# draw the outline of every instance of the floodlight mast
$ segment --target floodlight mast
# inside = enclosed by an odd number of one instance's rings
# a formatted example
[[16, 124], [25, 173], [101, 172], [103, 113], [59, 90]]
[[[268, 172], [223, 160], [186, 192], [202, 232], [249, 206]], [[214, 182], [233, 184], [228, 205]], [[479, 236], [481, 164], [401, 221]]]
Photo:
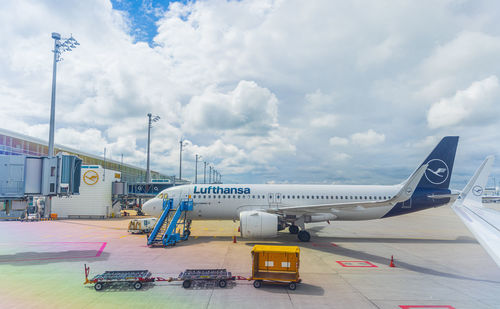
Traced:
[[56, 80], [57, 62], [62, 61], [61, 55], [64, 52], [70, 51], [78, 45], [80, 45], [71, 35], [70, 38], [62, 38], [59, 33], [53, 32], [52, 35], [52, 39], [54, 39], [54, 47], [53, 54], [54, 52], [53, 67], [52, 89], [51, 100], [50, 123], [49, 136], [48, 155], [49, 157], [54, 156], [54, 142], [55, 120], [55, 108], [56, 86]]

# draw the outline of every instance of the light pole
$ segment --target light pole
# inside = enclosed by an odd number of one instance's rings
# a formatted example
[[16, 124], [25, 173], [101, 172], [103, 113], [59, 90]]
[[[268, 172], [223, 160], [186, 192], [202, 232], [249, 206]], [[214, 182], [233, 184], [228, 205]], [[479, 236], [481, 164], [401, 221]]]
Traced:
[[209, 166], [209, 184], [213, 183], [212, 182], [211, 178], [212, 174], [212, 166]]
[[184, 144], [184, 142], [181, 137], [179, 144], [180, 142], [180, 151], [179, 168], [179, 178], [181, 182], [182, 180], [182, 156], [183, 146], [185, 146], [188, 144]]
[[197, 154], [196, 155], [195, 171], [195, 184], [197, 184], [197, 172], [198, 160], [202, 158], [203, 157]]
[[50, 123], [49, 136], [48, 155], [49, 157], [54, 156], [54, 142], [55, 120], [55, 107], [56, 85], [56, 80], [57, 62], [64, 60], [61, 57], [62, 53], [65, 52], [70, 51], [78, 45], [80, 45], [71, 35], [70, 38], [61, 38], [61, 34], [53, 32], [52, 37], [54, 40], [54, 47], [53, 54], [54, 52], [53, 68], [52, 89], [51, 100]]
[[150, 168], [150, 133], [152, 126], [152, 122], [156, 122], [160, 120], [160, 117], [156, 115], [154, 116], [150, 113], [147, 114], [148, 118], [148, 133], [147, 152], [147, 163], [146, 178], [145, 182], [148, 183], [152, 182], [151, 181]]
[[203, 183], [206, 184], [206, 170], [207, 162], [204, 161], [204, 178]]

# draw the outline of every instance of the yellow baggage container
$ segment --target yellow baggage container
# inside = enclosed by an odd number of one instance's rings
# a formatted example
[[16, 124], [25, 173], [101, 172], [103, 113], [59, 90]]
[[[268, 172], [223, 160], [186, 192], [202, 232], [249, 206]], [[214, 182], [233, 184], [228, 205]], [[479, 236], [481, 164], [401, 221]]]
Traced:
[[301, 281], [299, 277], [300, 253], [300, 248], [296, 246], [281, 246], [259, 245], [255, 245], [252, 250], [252, 278], [254, 280], [254, 287], [259, 288], [261, 287], [263, 281], [267, 281], [279, 283], [288, 283], [289, 288], [292, 290], [296, 290], [296, 284]]

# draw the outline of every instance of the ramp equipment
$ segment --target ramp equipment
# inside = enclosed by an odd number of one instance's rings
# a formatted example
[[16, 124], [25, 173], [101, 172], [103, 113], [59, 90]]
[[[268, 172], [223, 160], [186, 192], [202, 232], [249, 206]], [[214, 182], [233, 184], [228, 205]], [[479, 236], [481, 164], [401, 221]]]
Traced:
[[252, 275], [251, 280], [255, 280], [253, 284], [255, 288], [260, 288], [263, 282], [268, 282], [278, 284], [287, 284], [290, 290], [295, 290], [297, 286], [301, 281], [299, 277], [299, 272], [300, 248], [296, 246], [282, 246], [260, 245], [255, 245], [252, 250]]
[[153, 230], [148, 236], [147, 244], [150, 246], [160, 245], [161, 246], [174, 246], [178, 241], [187, 240], [190, 234], [190, 228], [191, 220], [187, 218], [187, 212], [193, 210], [193, 201], [190, 199], [180, 201], [179, 205], [175, 208], [173, 208], [173, 199], [163, 199], [163, 209], [164, 209]]
[[188, 269], [179, 274], [178, 280], [183, 281], [182, 286], [186, 289], [190, 287], [193, 282], [200, 282], [215, 281], [217, 285], [221, 288], [226, 288], [228, 280], [236, 280], [226, 269]]
[[84, 284], [94, 284], [94, 288], [96, 291], [100, 291], [109, 286], [116, 284], [128, 284], [132, 286], [137, 290], [141, 289], [144, 283], [153, 282], [155, 281], [155, 278], [150, 276], [153, 274], [147, 270], [140, 270], [118, 271], [107, 271], [101, 274], [96, 275], [95, 277], [89, 280], [88, 278], [90, 267], [87, 267], [85, 263], [84, 267], [85, 269], [85, 280]]

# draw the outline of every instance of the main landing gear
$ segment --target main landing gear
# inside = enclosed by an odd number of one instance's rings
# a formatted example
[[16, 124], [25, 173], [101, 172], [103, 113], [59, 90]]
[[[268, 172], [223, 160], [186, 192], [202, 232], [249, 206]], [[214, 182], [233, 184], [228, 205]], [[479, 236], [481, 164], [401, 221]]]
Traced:
[[289, 229], [290, 234], [295, 234], [297, 235], [299, 240], [303, 242], [309, 242], [311, 237], [309, 232], [308, 232], [304, 229], [303, 229], [299, 231], [299, 227], [296, 225], [291, 225], [290, 224]]

